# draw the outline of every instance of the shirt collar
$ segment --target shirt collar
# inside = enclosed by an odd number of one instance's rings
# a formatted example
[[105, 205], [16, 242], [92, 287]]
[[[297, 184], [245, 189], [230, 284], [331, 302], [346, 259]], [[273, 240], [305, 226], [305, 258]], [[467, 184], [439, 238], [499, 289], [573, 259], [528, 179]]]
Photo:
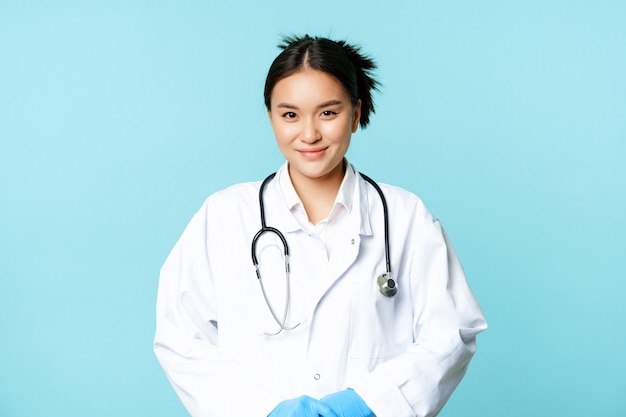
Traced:
[[[343, 180], [337, 195], [334, 207], [338, 204], [343, 205], [351, 218], [355, 221], [360, 233], [364, 235], [369, 235], [372, 233], [370, 223], [370, 219], [368, 207], [368, 198], [367, 185], [364, 180], [357, 176], [357, 172], [354, 167], [346, 161], [346, 172]], [[288, 171], [288, 162], [285, 162], [278, 171], [275, 179], [278, 186], [278, 191], [282, 196], [288, 210], [291, 211], [295, 207], [302, 204], [291, 181]], [[289, 216], [289, 222], [286, 218], [280, 219], [286, 231], [294, 231], [300, 228], [297, 222], [293, 216]], [[357, 212], [352, 213], [353, 207]]]
[[[346, 160], [346, 171], [333, 206], [335, 207], [339, 204], [343, 205], [348, 213], [351, 212], [354, 194], [355, 182], [356, 177], [354, 168]], [[293, 210], [295, 206], [302, 205], [301, 200], [297, 194], [289, 175], [288, 168], [288, 162], [286, 162], [280, 169], [277, 176], [280, 188], [288, 209]]]

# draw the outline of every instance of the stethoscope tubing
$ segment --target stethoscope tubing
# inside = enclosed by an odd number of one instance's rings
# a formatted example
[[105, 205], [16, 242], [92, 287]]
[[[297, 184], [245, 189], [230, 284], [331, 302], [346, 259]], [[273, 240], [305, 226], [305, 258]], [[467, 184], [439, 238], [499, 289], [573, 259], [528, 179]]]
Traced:
[[288, 259], [289, 253], [288, 245], [285, 237], [279, 230], [273, 227], [268, 227], [266, 224], [263, 195], [266, 185], [275, 177], [276, 173], [272, 173], [261, 184], [259, 192], [259, 200], [261, 224], [261, 228], [255, 235], [252, 241], [251, 250], [252, 260], [254, 265], [257, 270], [257, 276], [258, 274], [258, 261], [256, 253], [256, 246], [257, 242], [262, 235], [268, 232], [273, 233], [281, 239], [283, 245], [285, 257]]
[[[266, 185], [275, 177], [276, 173], [271, 173], [262, 183], [259, 190], [259, 200], [261, 224], [261, 229], [255, 235], [252, 241], [251, 250], [252, 261], [254, 265], [258, 270], [258, 261], [256, 253], [256, 245], [259, 238], [267, 232], [275, 233], [281, 240], [283, 244], [285, 256], [289, 257], [289, 251], [287, 242], [283, 234], [277, 229], [272, 227], [268, 227], [266, 223], [263, 194]], [[362, 173], [358, 173], [363, 179], [373, 186], [380, 198], [383, 207], [384, 229], [385, 256], [386, 268], [387, 273], [390, 274], [391, 270], [389, 236], [389, 223], [388, 208], [385, 196], [378, 184], [368, 176]]]
[[386, 260], [386, 270], [389, 275], [391, 272], [390, 252], [389, 237], [389, 222], [388, 209], [386, 199], [381, 189], [377, 183], [372, 179], [368, 176], [362, 173], [359, 173], [361, 177], [371, 185], [372, 185], [379, 195], [383, 207], [384, 229], [385, 258]]
[[[264, 191], [268, 183], [275, 177], [276, 173], [272, 173], [262, 182], [259, 191], [259, 201], [261, 224], [261, 228], [252, 239], [251, 250], [252, 261], [267, 305], [274, 319], [279, 327], [278, 331], [271, 333], [265, 332], [265, 335], [272, 336], [279, 334], [283, 330], [291, 330], [300, 325], [298, 322], [295, 326], [289, 327], [286, 324], [289, 303], [290, 283], [289, 248], [285, 236], [276, 228], [267, 226], [265, 217], [264, 198]], [[284, 250], [285, 271], [286, 277], [286, 291], [285, 308], [282, 315], [282, 320], [278, 317], [267, 296], [261, 275], [259, 264], [256, 253], [257, 243], [261, 236], [267, 233], [271, 233], [277, 236], [281, 240]], [[378, 184], [365, 174], [359, 173], [363, 179], [371, 185], [377, 192], [379, 196], [383, 207], [384, 229], [384, 241], [385, 251], [386, 273], [378, 276], [378, 284], [381, 291], [386, 297], [391, 297], [396, 294], [397, 290], [396, 284], [391, 275], [388, 210], [387, 203], [384, 194]]]

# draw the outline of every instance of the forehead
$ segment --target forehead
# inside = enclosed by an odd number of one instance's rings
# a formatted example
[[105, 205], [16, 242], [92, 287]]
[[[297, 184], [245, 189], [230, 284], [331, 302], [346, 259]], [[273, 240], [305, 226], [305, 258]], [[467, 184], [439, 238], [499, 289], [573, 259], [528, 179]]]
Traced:
[[330, 100], [349, 101], [349, 97], [342, 85], [335, 77], [322, 71], [310, 69], [304, 69], [296, 72], [284, 78], [277, 82], [272, 91], [272, 95], [271, 100], [272, 106], [278, 103], [287, 102], [291, 104], [304, 103], [309, 103], [316, 104]]

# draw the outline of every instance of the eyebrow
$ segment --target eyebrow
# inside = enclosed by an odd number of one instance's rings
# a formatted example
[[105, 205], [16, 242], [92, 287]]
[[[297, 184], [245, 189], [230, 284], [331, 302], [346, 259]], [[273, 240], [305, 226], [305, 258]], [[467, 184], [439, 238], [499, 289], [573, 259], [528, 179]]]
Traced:
[[[317, 109], [325, 108], [330, 106], [343, 104], [342, 100], [333, 99], [322, 103], [317, 106]], [[277, 103], [277, 108], [284, 108], [298, 110], [300, 109], [296, 106], [292, 104], [288, 103], [279, 103], [278, 105]]]

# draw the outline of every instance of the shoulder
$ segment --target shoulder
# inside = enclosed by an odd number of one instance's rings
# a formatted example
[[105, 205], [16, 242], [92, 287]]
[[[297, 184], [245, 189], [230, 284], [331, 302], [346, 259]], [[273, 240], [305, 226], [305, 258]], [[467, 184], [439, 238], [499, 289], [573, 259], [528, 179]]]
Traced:
[[244, 199], [254, 195], [258, 196], [258, 191], [260, 187], [261, 181], [255, 181], [253, 182], [245, 182], [234, 184], [225, 188], [215, 192], [210, 195], [207, 200], [238, 200], [244, 198]]
[[247, 210], [253, 207], [257, 210], [258, 204], [258, 194], [261, 182], [256, 180], [255, 182], [248, 182], [238, 183], [213, 193], [207, 197], [203, 205], [203, 209], [210, 212], [218, 211], [222, 213], [227, 212]]
[[[386, 200], [390, 216], [405, 218], [409, 217], [426, 222], [431, 224], [437, 220], [427, 207], [421, 198], [413, 192], [397, 186], [379, 182], [377, 182]], [[364, 187], [368, 187], [368, 199], [375, 202], [378, 196], [376, 190], [367, 184], [363, 178], [360, 179]]]

